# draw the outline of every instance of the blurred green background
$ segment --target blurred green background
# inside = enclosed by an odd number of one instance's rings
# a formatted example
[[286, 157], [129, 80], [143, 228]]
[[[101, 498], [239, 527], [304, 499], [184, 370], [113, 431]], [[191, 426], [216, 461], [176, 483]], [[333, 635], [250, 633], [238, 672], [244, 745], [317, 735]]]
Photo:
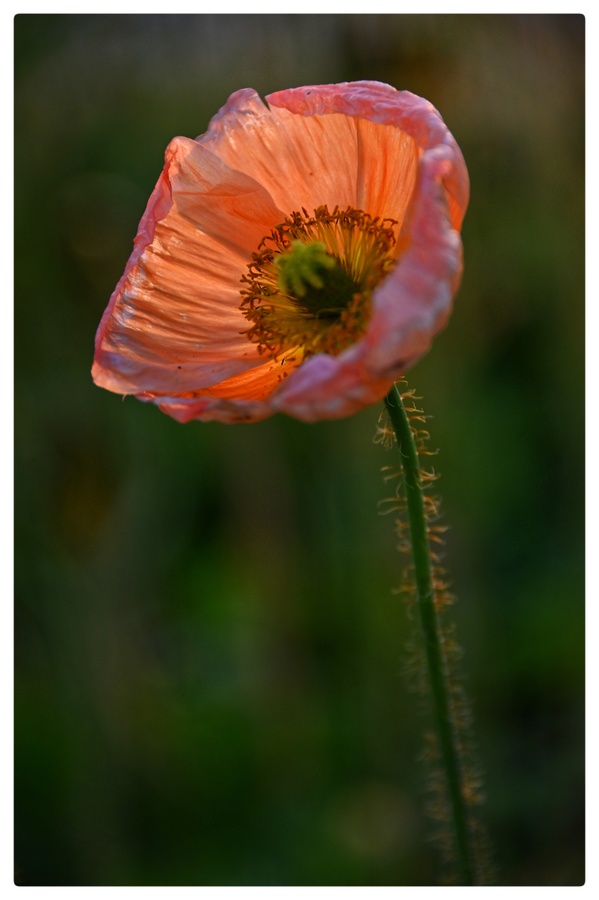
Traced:
[[423, 774], [419, 759], [421, 725], [402, 673], [410, 627], [402, 601], [392, 591], [402, 573], [391, 520], [377, 514], [377, 502], [388, 493], [379, 471], [392, 457], [372, 441], [379, 412], [375, 407], [347, 420], [307, 425], [279, 416], [255, 425], [177, 424], [151, 406], [101, 391], [90, 380], [94, 331], [131, 250], [133, 236], [173, 135], [199, 135], [232, 91], [249, 85], [263, 94], [301, 84], [376, 78], [427, 97], [438, 107], [465, 154], [473, 195], [464, 228], [466, 271], [450, 325], [409, 376], [429, 415], [449, 533], [446, 558], [459, 600], [455, 612], [486, 779], [486, 813], [501, 885], [579, 885], [584, 879], [583, 517], [584, 369], [583, 355], [584, 25], [583, 16], [271, 15], [18, 15], [15, 21], [16, 158], [16, 680], [16, 881], [28, 885], [434, 885], [436, 858], [421, 809]]

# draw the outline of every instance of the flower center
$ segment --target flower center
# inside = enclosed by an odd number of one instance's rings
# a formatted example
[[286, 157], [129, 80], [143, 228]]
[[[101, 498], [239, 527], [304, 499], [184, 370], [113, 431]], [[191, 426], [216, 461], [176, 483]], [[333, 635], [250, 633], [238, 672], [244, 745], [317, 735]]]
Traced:
[[335, 356], [362, 337], [370, 317], [372, 292], [394, 263], [394, 220], [373, 218], [365, 212], [351, 208], [341, 211], [337, 207], [332, 213], [323, 205], [310, 217], [305, 209], [294, 213], [262, 240], [248, 267], [248, 273], [241, 278], [243, 284], [241, 310], [252, 325], [246, 332], [248, 339], [258, 344], [258, 351], [296, 364], [308, 356], [321, 351]]

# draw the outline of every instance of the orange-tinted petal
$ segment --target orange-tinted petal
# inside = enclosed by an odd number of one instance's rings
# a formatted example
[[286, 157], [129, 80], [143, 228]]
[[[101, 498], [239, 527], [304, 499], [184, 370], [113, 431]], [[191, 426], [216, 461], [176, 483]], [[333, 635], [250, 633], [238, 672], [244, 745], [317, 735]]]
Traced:
[[[377, 123], [398, 130], [413, 140], [420, 152], [436, 147], [446, 146], [454, 163], [443, 181], [448, 197], [453, 228], [460, 229], [469, 198], [469, 180], [461, 151], [435, 107], [428, 101], [407, 91], [398, 91], [387, 84], [369, 81], [359, 81], [350, 83], [311, 86], [289, 89], [268, 95], [267, 99], [271, 107], [281, 107], [295, 114], [307, 117], [326, 116], [339, 113], [371, 123]], [[372, 177], [372, 171], [363, 171], [363, 177], [366, 181]], [[397, 160], [397, 166], [401, 165], [404, 160]], [[385, 148], [380, 147], [381, 156]]]
[[240, 281], [250, 255], [264, 234], [283, 217], [266, 191], [251, 178], [233, 170], [203, 146], [187, 138], [175, 138], [166, 151], [166, 165], [142, 219], [131, 259], [112, 297], [97, 334], [93, 376], [97, 384], [122, 393], [171, 392], [204, 387], [261, 363], [256, 348], [242, 334], [248, 326], [240, 311]]
[[270, 110], [253, 90], [245, 89], [235, 93], [223, 109], [212, 121], [207, 134], [197, 139], [231, 165], [265, 185], [278, 207], [288, 212], [306, 207], [310, 214], [320, 205], [361, 208], [372, 216], [391, 217], [401, 223], [414, 185], [418, 154], [417, 144], [409, 135], [392, 125], [372, 121], [332, 109], [325, 116], [287, 109], [284, 99], [302, 89], [267, 96], [271, 106]]
[[266, 187], [277, 206], [288, 214], [305, 206], [311, 214], [317, 207], [326, 204], [344, 207], [356, 205], [357, 137], [353, 122], [347, 117], [328, 118], [325, 123], [320, 120], [302, 121], [283, 110], [270, 110], [253, 90], [246, 89], [234, 93], [223, 109], [212, 121], [206, 135], [197, 139], [217, 154], [230, 166], [248, 175]]

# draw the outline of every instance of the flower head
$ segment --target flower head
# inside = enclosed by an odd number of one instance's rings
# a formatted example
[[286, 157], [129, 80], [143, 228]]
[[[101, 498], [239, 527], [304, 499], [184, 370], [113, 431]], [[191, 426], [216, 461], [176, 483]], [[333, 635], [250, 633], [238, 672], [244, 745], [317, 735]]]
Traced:
[[362, 82], [288, 89], [268, 96], [266, 106], [252, 89], [236, 91], [198, 139], [175, 138], [167, 148], [165, 165], [142, 218], [132, 254], [98, 327], [92, 376], [98, 386], [153, 402], [177, 420], [256, 421], [279, 411], [306, 421], [346, 416], [382, 398], [396, 379], [429, 349], [432, 339], [446, 324], [462, 271], [460, 229], [468, 200], [468, 176], [461, 152], [433, 105], [424, 99], [377, 82]]

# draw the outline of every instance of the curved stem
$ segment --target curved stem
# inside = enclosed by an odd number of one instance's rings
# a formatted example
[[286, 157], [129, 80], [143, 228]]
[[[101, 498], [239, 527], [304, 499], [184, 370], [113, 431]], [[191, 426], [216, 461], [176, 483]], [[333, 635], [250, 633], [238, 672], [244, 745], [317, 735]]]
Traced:
[[417, 604], [425, 647], [434, 718], [438, 733], [442, 760], [446, 778], [449, 802], [454, 829], [456, 851], [462, 885], [475, 885], [471, 845], [469, 839], [468, 816], [461, 788], [462, 781], [459, 750], [454, 726], [452, 720], [446, 664], [434, 601], [434, 586], [418, 453], [412, 429], [398, 389], [395, 385], [384, 400], [397, 438], [404, 478], [417, 593]]

